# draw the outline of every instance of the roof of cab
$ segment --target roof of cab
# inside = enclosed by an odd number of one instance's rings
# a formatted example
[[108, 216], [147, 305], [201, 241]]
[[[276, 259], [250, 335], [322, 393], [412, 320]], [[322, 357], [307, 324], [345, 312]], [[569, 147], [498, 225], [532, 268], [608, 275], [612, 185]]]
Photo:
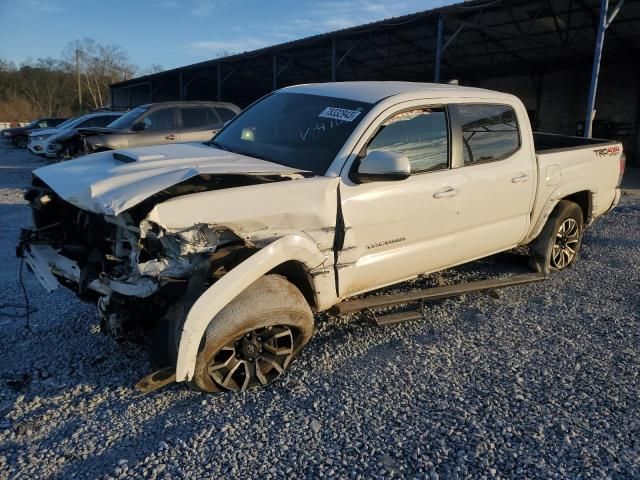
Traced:
[[376, 103], [386, 98], [401, 94], [420, 93], [426, 96], [440, 97], [444, 96], [486, 98], [511, 98], [513, 96], [499, 92], [478, 88], [447, 84], [389, 81], [355, 81], [353, 82], [336, 82], [305, 84], [287, 87], [280, 90], [284, 92], [300, 93], [340, 98], [369, 103]]

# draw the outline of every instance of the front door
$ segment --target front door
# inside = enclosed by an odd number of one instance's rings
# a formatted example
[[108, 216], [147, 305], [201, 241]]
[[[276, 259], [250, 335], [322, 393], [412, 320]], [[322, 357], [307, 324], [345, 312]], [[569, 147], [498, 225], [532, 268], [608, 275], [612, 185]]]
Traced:
[[405, 155], [409, 158], [412, 172], [408, 179], [397, 181], [383, 181], [357, 184], [344, 174], [340, 188], [341, 203], [345, 229], [344, 243], [338, 254], [337, 269], [340, 296], [345, 297], [385, 285], [395, 283], [422, 273], [437, 270], [450, 264], [456, 254], [452, 246], [455, 239], [459, 209], [457, 194], [464, 177], [451, 167], [451, 158], [449, 116], [445, 108], [425, 106], [393, 113], [382, 122], [377, 132], [367, 144], [366, 153], [376, 150], [383, 150]]
[[147, 114], [141, 121], [145, 125], [145, 129], [129, 136], [129, 147], [135, 147], [179, 142], [180, 138], [178, 126], [178, 109], [174, 107], [156, 109]]

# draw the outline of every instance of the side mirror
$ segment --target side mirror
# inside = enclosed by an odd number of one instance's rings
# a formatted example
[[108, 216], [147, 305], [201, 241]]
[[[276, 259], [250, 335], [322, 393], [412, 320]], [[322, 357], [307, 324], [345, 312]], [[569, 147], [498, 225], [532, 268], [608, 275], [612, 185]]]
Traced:
[[411, 170], [409, 159], [406, 156], [390, 152], [380, 151], [373, 151], [365, 156], [361, 161], [356, 174], [356, 178], [358, 182], [363, 183], [378, 181], [389, 181], [404, 180], [410, 176]]
[[142, 131], [146, 129], [146, 124], [143, 122], [137, 122], [132, 126], [131, 130], [135, 132]]

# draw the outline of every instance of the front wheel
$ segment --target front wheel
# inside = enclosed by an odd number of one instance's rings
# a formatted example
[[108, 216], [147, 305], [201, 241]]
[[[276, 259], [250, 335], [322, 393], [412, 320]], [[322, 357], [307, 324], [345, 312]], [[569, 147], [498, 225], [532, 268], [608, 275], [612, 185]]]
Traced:
[[583, 226], [583, 213], [580, 207], [574, 202], [562, 200], [558, 204], [545, 225], [541, 233], [530, 245], [530, 264], [533, 269], [539, 272], [548, 273], [552, 271], [560, 271], [572, 266], [575, 262], [582, 242]]
[[12, 143], [13, 143], [14, 147], [22, 149], [26, 149], [27, 147], [27, 137], [25, 136], [19, 136], [14, 139]]
[[192, 384], [199, 389], [208, 392], [224, 390], [240, 391], [268, 385], [281, 376], [313, 334], [313, 314], [302, 293], [284, 277], [277, 275], [266, 275], [255, 282], [231, 302], [217, 315], [212, 319], [206, 331], [203, 347], [198, 355]]

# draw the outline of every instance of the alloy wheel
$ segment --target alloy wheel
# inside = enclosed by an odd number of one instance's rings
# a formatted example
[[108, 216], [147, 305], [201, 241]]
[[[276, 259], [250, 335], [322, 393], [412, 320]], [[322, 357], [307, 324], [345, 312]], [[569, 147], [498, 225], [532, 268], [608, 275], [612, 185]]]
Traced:
[[208, 367], [208, 374], [217, 385], [226, 390], [241, 391], [266, 385], [272, 382], [284, 372], [292, 359], [294, 347], [294, 332], [290, 327], [282, 325], [276, 325], [250, 331], [237, 338], [220, 349], [213, 358]]
[[577, 250], [580, 242], [580, 230], [577, 221], [572, 218], [567, 218], [560, 226], [557, 232], [552, 250], [550, 262], [552, 267], [559, 270], [569, 266], [577, 254]]

